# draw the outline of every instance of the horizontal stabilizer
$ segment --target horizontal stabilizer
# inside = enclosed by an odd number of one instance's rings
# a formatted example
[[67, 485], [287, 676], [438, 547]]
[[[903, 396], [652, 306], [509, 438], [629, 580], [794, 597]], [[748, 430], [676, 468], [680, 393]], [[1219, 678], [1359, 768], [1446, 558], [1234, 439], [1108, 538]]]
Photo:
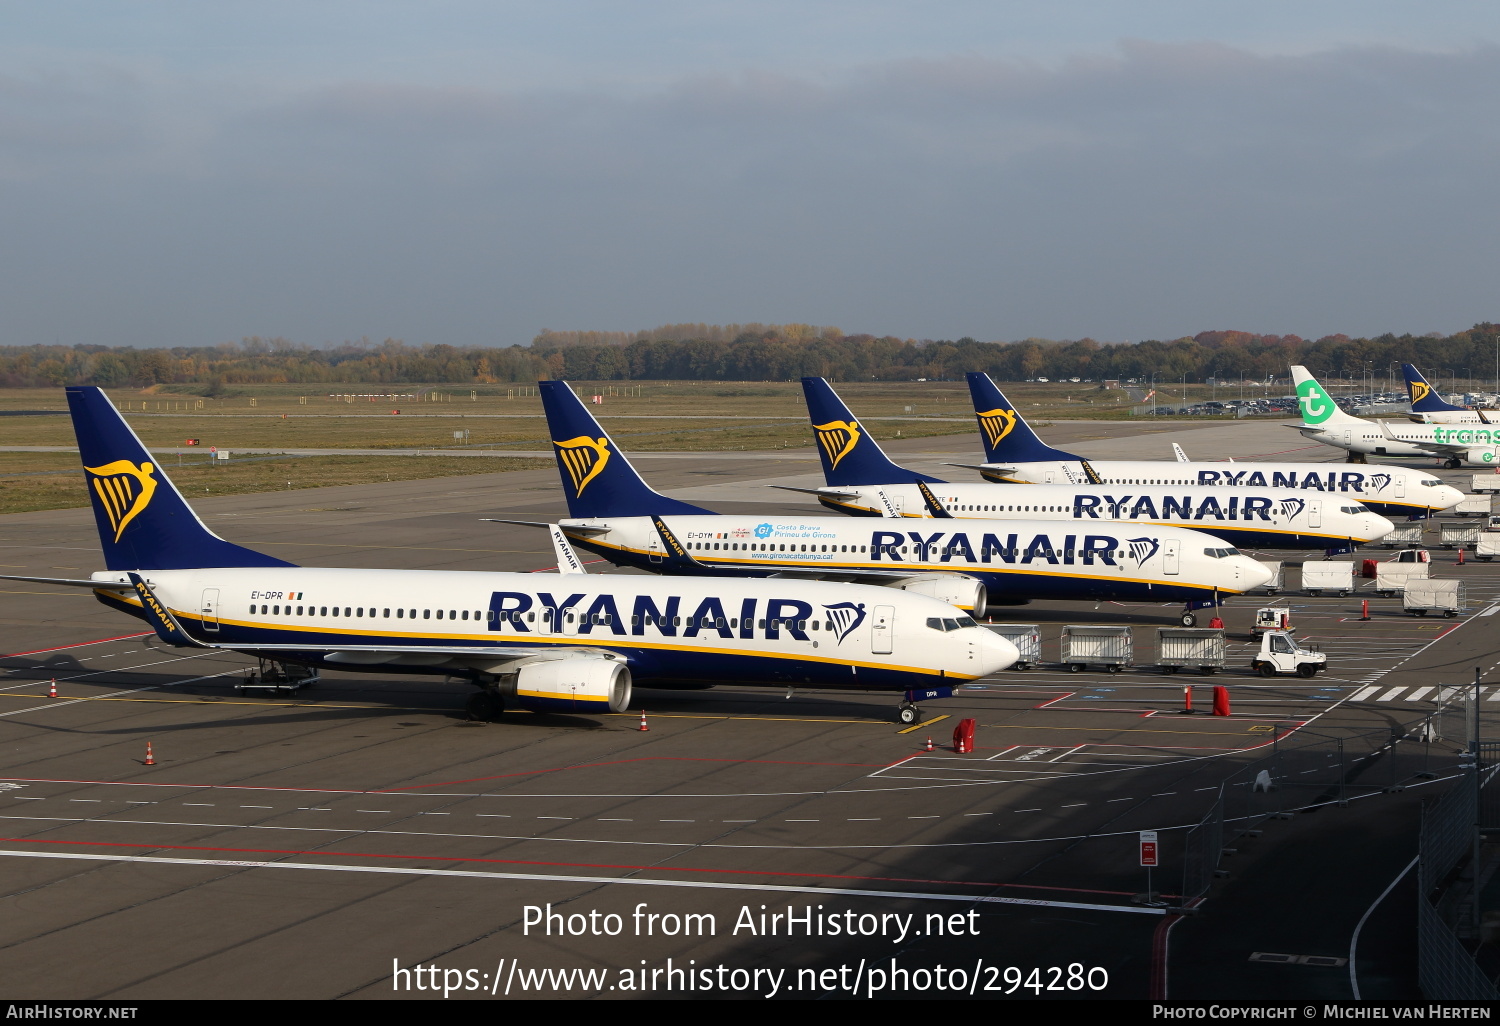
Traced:
[[40, 577], [16, 575], [0, 575], [0, 580], [12, 580], [22, 582], [94, 589], [104, 589], [122, 591], [133, 591], [133, 585], [125, 582], [98, 581], [90, 579], [71, 579]]

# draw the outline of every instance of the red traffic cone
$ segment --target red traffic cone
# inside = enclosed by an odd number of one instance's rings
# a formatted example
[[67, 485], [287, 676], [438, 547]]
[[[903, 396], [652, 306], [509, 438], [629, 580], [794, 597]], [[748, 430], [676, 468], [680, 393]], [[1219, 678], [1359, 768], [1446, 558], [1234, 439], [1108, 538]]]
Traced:
[[643, 707], [641, 712], [641, 716], [638, 730], [642, 732], [649, 731], [649, 728], [646, 717], [646, 712]]
[[1192, 685], [1186, 685], [1183, 689], [1183, 693], [1184, 705], [1180, 714], [1193, 714], [1192, 693]]
[[152, 766], [156, 764], [154, 759], [151, 742], [147, 741], [146, 754], [143, 765]]
[[1465, 546], [1461, 543], [1458, 548], [1458, 554], [1457, 565], [1463, 565], [1465, 561]]
[[932, 740], [929, 736], [926, 740], [925, 751], [930, 752], [934, 750], [934, 745]]
[[1217, 716], [1230, 716], [1230, 701], [1227, 687], [1217, 684], [1214, 688], [1212, 715]]
[[57, 692], [55, 679], [52, 679], [49, 683], [48, 697], [54, 698], [58, 697]]

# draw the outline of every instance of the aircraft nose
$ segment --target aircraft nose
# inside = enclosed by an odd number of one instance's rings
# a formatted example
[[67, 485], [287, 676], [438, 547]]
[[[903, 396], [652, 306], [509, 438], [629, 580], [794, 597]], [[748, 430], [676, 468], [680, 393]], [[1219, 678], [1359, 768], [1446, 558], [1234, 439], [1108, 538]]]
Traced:
[[1375, 541], [1385, 536], [1393, 530], [1395, 525], [1392, 521], [1385, 517], [1373, 513], [1363, 516], [1363, 535], [1366, 541]]
[[1245, 556], [1234, 557], [1240, 568], [1236, 587], [1241, 591], [1247, 591], [1251, 589], [1268, 583], [1274, 576], [1272, 571], [1257, 561]]
[[979, 627], [970, 629], [979, 631], [977, 661], [981, 672], [977, 676], [983, 676], [1011, 667], [1018, 659], [1020, 654], [1018, 648], [1011, 642], [986, 628]]
[[1441, 509], [1451, 509], [1464, 499], [1464, 493], [1458, 489], [1448, 485], [1443, 485], [1436, 489], [1437, 497]]

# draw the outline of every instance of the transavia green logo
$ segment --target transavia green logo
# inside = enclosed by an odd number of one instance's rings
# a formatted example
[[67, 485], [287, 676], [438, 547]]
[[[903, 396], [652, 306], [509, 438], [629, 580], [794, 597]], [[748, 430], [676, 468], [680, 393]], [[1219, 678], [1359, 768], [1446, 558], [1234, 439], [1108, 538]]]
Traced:
[[1320, 424], [1329, 419], [1336, 409], [1335, 403], [1317, 381], [1309, 379], [1300, 384], [1297, 389], [1304, 422], [1311, 424]]

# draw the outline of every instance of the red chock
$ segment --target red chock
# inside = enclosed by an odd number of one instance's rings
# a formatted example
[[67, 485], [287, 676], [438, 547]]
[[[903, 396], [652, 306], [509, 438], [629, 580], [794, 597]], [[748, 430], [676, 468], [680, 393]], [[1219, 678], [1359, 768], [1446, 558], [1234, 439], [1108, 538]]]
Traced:
[[1212, 715], [1217, 716], [1230, 716], [1230, 701], [1227, 687], [1217, 684], [1214, 688]]

